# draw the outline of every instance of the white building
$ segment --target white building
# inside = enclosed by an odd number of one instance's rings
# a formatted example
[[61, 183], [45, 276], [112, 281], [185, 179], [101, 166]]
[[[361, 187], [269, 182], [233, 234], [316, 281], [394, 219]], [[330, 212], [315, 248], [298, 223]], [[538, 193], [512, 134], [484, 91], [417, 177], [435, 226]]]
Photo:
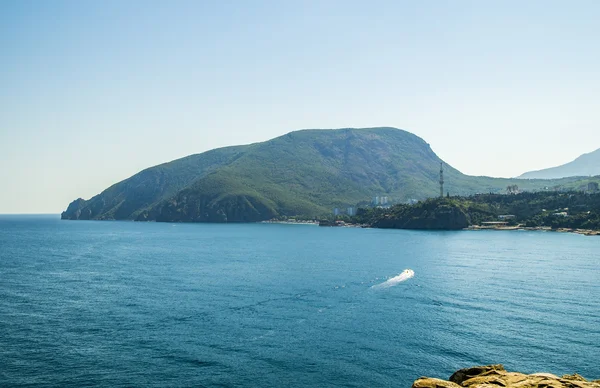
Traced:
[[499, 220], [503, 220], [514, 219], [515, 217], [515, 215], [499, 215], [498, 218]]

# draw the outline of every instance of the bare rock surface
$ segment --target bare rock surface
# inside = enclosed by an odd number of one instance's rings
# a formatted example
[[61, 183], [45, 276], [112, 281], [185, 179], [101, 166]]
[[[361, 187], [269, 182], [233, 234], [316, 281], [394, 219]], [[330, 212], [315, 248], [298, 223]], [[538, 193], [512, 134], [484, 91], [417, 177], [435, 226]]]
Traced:
[[502, 364], [478, 366], [459, 370], [452, 374], [448, 380], [443, 380], [435, 378], [422, 377], [418, 379], [413, 383], [412, 388], [459, 388], [463, 387], [474, 388], [498, 388], [502, 387], [513, 388], [600, 388], [600, 380], [589, 381], [577, 373], [560, 377], [550, 373], [542, 373], [526, 374], [506, 371]]

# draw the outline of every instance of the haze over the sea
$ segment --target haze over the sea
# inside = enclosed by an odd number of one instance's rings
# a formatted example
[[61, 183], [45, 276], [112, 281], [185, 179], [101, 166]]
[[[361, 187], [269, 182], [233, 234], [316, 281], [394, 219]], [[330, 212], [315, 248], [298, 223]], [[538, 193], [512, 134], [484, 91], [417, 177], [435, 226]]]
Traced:
[[600, 51], [596, 50], [599, 27], [600, 2], [590, 1], [415, 2], [395, 1], [209, 2], [182, 1], [172, 2], [130, 1], [77, 2], [71, 1], [37, 2], [4, 1], [0, 5], [0, 86], [0, 213], [58, 213], [77, 196], [87, 198], [149, 166], [221, 146], [263, 141], [296, 129], [389, 126], [403, 128], [425, 139], [442, 159], [466, 174], [512, 177], [527, 171], [559, 165], [600, 147], [600, 76]]

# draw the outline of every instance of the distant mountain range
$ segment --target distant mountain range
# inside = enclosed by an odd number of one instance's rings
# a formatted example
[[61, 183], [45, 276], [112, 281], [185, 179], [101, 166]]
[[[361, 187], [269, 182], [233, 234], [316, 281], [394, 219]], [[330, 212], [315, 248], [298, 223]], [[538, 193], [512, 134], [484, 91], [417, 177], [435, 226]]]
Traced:
[[527, 172], [518, 177], [520, 179], [555, 179], [567, 177], [584, 176], [593, 176], [600, 175], [600, 148], [598, 150], [582, 155], [570, 162], [559, 166], [535, 171]]
[[[406, 131], [394, 128], [378, 128], [323, 130], [300, 130], [265, 142], [217, 149], [187, 157], [146, 169], [135, 175], [106, 189], [89, 200], [79, 199], [73, 201], [62, 215], [62, 219], [89, 219], [144, 220], [178, 222], [252, 222], [280, 217], [300, 215], [315, 217], [332, 213], [334, 207], [344, 208], [368, 203], [374, 196], [388, 196], [391, 202], [402, 202], [412, 199], [421, 199], [439, 195], [439, 173], [441, 160], [424, 140]], [[553, 182], [530, 180], [524, 181], [496, 178], [467, 176], [444, 162], [445, 189], [453, 195], [504, 191], [509, 184], [519, 184], [520, 188], [531, 190], [571, 182], [567, 180]]]

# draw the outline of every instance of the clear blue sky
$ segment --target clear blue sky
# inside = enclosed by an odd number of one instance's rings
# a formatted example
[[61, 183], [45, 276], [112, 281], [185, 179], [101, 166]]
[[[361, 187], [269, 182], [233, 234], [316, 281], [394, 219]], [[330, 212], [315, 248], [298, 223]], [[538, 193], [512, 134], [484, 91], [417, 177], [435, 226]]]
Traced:
[[0, 0], [0, 213], [59, 213], [76, 197], [88, 198], [146, 167], [221, 146], [261, 141], [298, 129], [387, 126], [403, 128], [423, 137], [440, 157], [467, 174], [514, 177], [525, 171], [561, 164], [600, 147], [600, 1], [211, 1], [66, 1]]

